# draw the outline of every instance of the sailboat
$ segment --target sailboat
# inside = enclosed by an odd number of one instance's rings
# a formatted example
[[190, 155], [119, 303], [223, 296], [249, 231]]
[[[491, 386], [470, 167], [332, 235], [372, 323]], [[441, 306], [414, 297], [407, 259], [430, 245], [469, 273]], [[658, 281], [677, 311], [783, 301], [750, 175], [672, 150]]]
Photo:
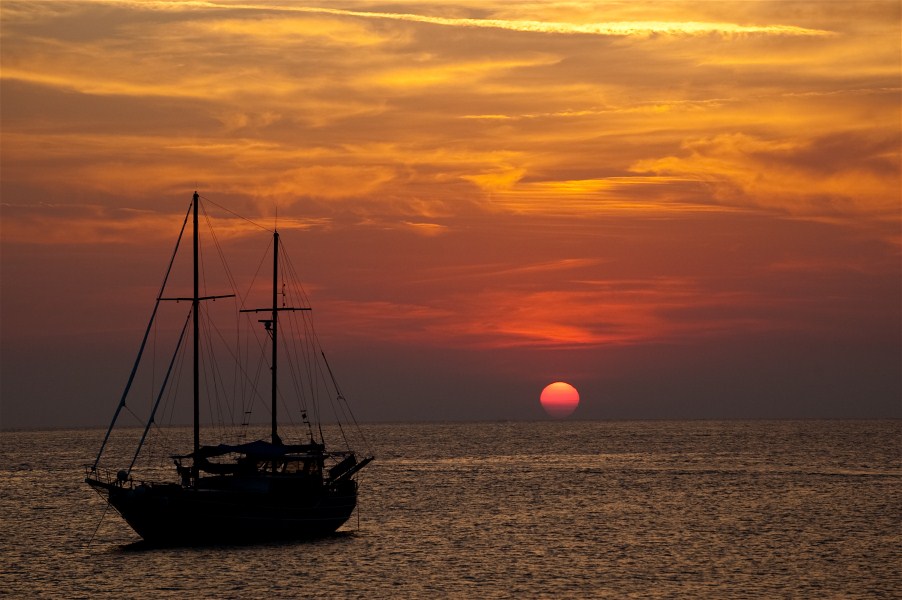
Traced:
[[[271, 376], [269, 408], [272, 416], [268, 438], [227, 440], [203, 445], [201, 433], [201, 307], [205, 302], [232, 297], [236, 294], [206, 295], [201, 294], [199, 254], [199, 194], [195, 192], [179, 238], [181, 242], [189, 216], [193, 219], [193, 294], [189, 297], [167, 297], [165, 293], [179, 245], [178, 241], [125, 390], [93, 464], [86, 465], [86, 483], [103, 497], [145, 541], [154, 544], [214, 544], [309, 538], [331, 534], [345, 524], [357, 506], [358, 472], [373, 460], [372, 452], [360, 454], [349, 448], [327, 449], [321, 423], [314, 427], [303, 411], [306, 439], [284, 442], [278, 421], [280, 396], [279, 377], [280, 320], [311, 309], [307, 306], [287, 306], [279, 278], [280, 237], [277, 230], [273, 231], [272, 305], [261, 308], [238, 308], [245, 316], [257, 315], [267, 337]], [[184, 346], [190, 322], [193, 351], [193, 445], [190, 451], [171, 454], [170, 475], [147, 481], [133, 473], [136, 461], [152, 427], [176, 360], [174, 354], [130, 464], [123, 468], [101, 468], [101, 459], [127, 399], [161, 303], [171, 301], [191, 302], [191, 308], [180, 333], [178, 347]], [[312, 357], [325, 366], [323, 379], [331, 383], [337, 400], [348, 406], [322, 351]]]

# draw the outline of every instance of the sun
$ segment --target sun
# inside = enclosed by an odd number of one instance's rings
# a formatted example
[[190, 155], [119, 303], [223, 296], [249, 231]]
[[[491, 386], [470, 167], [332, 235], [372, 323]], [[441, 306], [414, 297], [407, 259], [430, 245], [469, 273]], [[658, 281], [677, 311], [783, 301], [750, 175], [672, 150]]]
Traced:
[[579, 404], [579, 392], [571, 385], [564, 382], [556, 382], [550, 384], [543, 389], [540, 398], [540, 402], [543, 408], [550, 417], [559, 419], [564, 418], [572, 414]]

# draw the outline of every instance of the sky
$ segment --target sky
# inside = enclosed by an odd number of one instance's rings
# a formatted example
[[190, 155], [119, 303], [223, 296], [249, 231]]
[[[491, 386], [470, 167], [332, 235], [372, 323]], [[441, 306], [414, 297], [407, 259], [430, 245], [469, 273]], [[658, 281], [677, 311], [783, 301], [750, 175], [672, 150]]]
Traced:
[[543, 419], [538, 395], [552, 381], [567, 381], [579, 390], [581, 404], [569, 419], [902, 418], [902, 216], [900, 147], [902, 92], [902, 4], [897, 1], [536, 1], [298, 2], [4, 0], [0, 7], [0, 428], [106, 425], [119, 399], [180, 224], [194, 191], [257, 222], [278, 222], [317, 311], [317, 330], [358, 420], [370, 421]]

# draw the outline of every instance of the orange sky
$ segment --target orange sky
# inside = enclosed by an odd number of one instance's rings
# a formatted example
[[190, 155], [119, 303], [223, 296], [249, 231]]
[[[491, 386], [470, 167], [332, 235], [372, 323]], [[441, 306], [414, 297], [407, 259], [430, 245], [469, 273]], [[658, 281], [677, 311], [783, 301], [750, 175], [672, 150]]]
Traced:
[[118, 397], [174, 237], [193, 190], [253, 218], [279, 221], [321, 314], [320, 329], [349, 395], [365, 420], [543, 418], [537, 395], [550, 381], [570, 381], [583, 399], [574, 418], [902, 416], [902, 306], [900, 250], [900, 38], [900, 2], [662, 2], [330, 2], [6, 1], [2, 2], [2, 139], [2, 347], [0, 426], [104, 424]]

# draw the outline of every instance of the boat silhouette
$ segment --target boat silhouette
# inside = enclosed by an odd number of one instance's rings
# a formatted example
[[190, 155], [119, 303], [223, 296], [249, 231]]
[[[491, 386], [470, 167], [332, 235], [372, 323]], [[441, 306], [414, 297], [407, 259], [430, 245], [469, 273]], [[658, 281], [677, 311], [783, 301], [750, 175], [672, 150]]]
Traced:
[[[199, 194], [195, 192], [129, 379], [94, 463], [86, 466], [86, 483], [99, 493], [148, 544], [244, 543], [258, 541], [304, 539], [333, 533], [349, 519], [357, 504], [357, 473], [374, 459], [371, 452], [360, 455], [349, 447], [338, 450], [327, 449], [321, 423], [312, 423], [306, 410], [302, 410], [306, 439], [292, 444], [281, 440], [279, 425], [279, 356], [281, 325], [286, 316], [309, 312], [309, 306], [285, 306], [284, 282], [280, 282], [279, 258], [282, 249], [278, 230], [272, 232], [273, 264], [271, 305], [261, 308], [239, 308], [239, 313], [264, 315], [258, 321], [268, 338], [269, 366], [271, 374], [269, 409], [271, 416], [269, 439], [227, 440], [214, 444], [201, 444], [201, 304], [223, 298], [233, 298], [235, 294], [201, 295], [199, 247]], [[126, 402], [161, 303], [173, 301], [192, 303], [171, 360], [130, 465], [118, 469], [100, 467], [109, 439]], [[176, 357], [189, 337], [192, 343], [193, 447], [170, 456], [173, 463], [169, 480], [147, 480], [132, 473], [141, 450], [154, 423], [164, 389], [169, 385]], [[190, 215], [192, 219], [193, 293], [190, 297], [169, 297], [165, 296], [170, 273]], [[357, 426], [329, 365], [315, 338], [306, 358], [317, 362], [317, 369], [303, 372], [318, 373], [330, 385], [345, 414]]]

